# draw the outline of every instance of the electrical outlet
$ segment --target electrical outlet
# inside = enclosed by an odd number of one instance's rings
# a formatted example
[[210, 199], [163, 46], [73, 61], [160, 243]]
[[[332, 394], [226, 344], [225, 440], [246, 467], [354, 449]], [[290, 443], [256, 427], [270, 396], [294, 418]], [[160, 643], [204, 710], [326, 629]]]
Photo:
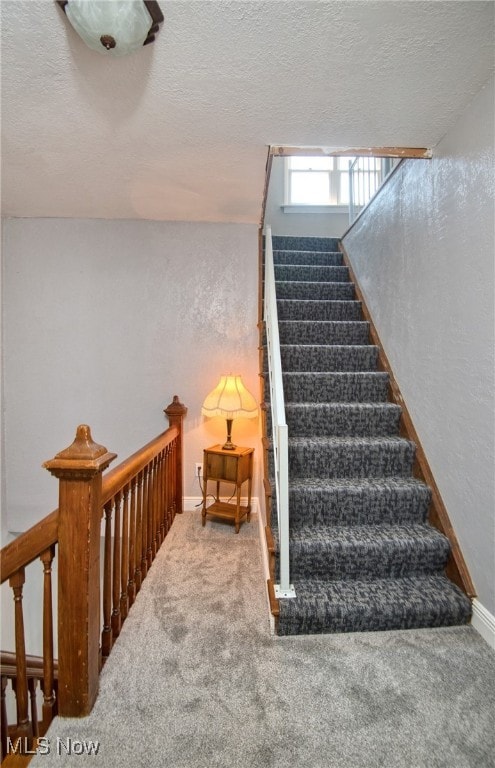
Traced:
[[203, 464], [198, 462], [195, 465], [195, 476], [199, 478], [202, 478], [203, 474]]

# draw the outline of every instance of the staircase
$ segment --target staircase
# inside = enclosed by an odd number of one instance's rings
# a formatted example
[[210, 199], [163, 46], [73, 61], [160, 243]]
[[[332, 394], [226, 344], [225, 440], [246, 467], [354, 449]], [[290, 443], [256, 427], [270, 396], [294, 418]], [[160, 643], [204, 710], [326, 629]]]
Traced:
[[[282, 635], [436, 627], [469, 622], [471, 611], [470, 600], [444, 573], [450, 550], [449, 539], [427, 522], [432, 491], [412, 474], [416, 445], [399, 435], [401, 408], [388, 400], [389, 374], [378, 370], [378, 347], [369, 343], [369, 325], [365, 320], [336, 239], [273, 237], [276, 290], [284, 390], [289, 445], [290, 568], [297, 597], [279, 600], [278, 633]], [[272, 502], [270, 523], [275, 545], [275, 569], [279, 568], [276, 502]], [[269, 452], [268, 473], [273, 478], [273, 459]], [[265, 383], [265, 400], [269, 407], [270, 389]], [[269, 408], [266, 434], [271, 435]]]

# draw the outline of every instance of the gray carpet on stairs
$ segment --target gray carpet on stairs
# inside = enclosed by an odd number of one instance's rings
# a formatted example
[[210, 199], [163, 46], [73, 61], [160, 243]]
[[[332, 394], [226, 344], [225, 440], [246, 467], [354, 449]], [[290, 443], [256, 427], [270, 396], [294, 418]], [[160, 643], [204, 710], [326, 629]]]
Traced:
[[[198, 512], [178, 515], [146, 579], [101, 676], [100, 693], [91, 716], [79, 720], [55, 719], [48, 733], [53, 753], [33, 758], [32, 768], [87, 766], [138, 768], [491, 768], [495, 767], [495, 654], [470, 626], [387, 632], [279, 637], [270, 634], [257, 522], [245, 523], [236, 536], [231, 525], [209, 519], [204, 529]], [[57, 739], [99, 742], [98, 755], [67, 755], [63, 746], [57, 754]]]
[[[470, 620], [471, 601], [443, 574], [451, 548], [447, 539], [425, 521], [432, 493], [424, 484], [412, 478], [416, 446], [399, 435], [400, 407], [388, 402], [388, 374], [378, 371], [378, 348], [370, 343], [369, 329], [335, 239], [275, 237], [274, 261], [284, 392], [289, 439], [290, 570], [297, 597], [281, 599], [278, 631], [281, 635], [402, 629], [463, 624]], [[271, 524], [275, 545], [278, 550], [277, 497], [273, 494]], [[273, 453], [268, 454], [269, 475], [274, 489]], [[265, 400], [269, 405], [270, 391], [265, 375]], [[271, 415], [268, 408], [267, 433], [271, 438]]]

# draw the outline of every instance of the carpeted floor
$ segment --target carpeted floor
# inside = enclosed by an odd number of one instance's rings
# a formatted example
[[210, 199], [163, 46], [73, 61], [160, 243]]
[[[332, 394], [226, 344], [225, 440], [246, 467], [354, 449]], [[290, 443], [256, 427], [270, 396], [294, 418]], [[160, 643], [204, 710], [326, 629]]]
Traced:
[[[51, 754], [34, 756], [31, 767], [97, 765], [107, 768], [118, 766], [137, 768], [385, 768], [489, 768], [495, 764], [495, 654], [470, 626], [371, 633], [277, 637], [270, 632], [257, 522], [243, 525], [238, 536], [229, 525], [210, 519], [202, 529], [199, 512], [187, 512], [177, 518], [148, 575], [101, 676], [100, 694], [90, 717], [78, 720], [55, 719], [49, 732]], [[98, 755], [84, 756], [78, 741], [99, 742]], [[69, 738], [77, 749], [68, 756]]]

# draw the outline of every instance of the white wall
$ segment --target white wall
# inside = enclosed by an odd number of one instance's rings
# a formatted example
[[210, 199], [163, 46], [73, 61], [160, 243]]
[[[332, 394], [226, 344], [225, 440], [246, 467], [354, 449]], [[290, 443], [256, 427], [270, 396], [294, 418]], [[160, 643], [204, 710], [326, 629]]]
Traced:
[[[0, 312], [0, 509], [5, 509], [6, 499], [5, 467], [4, 454], [4, 439], [5, 435], [4, 428], [4, 396], [3, 373], [3, 353], [4, 349], [3, 328], [3, 316]], [[5, 516], [1, 514], [0, 519], [0, 545], [4, 546], [8, 540], [7, 524]], [[2, 294], [3, 274], [3, 248], [0, 248], [0, 295]], [[3, 218], [1, 222], [2, 232], [2, 242], [3, 240]]]
[[484, 88], [436, 148], [432, 161], [406, 161], [343, 240], [391, 363], [455, 529], [481, 602], [494, 615], [495, 609], [494, 428], [494, 82]]
[[[200, 496], [194, 476], [194, 462], [203, 460], [202, 449], [224, 439], [225, 421], [221, 419], [204, 420], [200, 412], [203, 399], [223, 373], [241, 373], [248, 388], [259, 400], [257, 310], [257, 227], [253, 225], [54, 219], [9, 219], [3, 226], [4, 266], [3, 282], [6, 516], [9, 530], [22, 531], [58, 506], [57, 482], [40, 464], [71, 443], [78, 423], [89, 423], [94, 439], [119, 455], [116, 464], [168, 426], [163, 410], [177, 393], [189, 410], [185, 423], [185, 496]], [[236, 420], [233, 427], [233, 441], [256, 447], [256, 458], [261, 461], [257, 420]]]
[[285, 213], [281, 207], [284, 203], [284, 157], [273, 157], [269, 187], [266, 204], [265, 223], [271, 226], [273, 235], [329, 237], [340, 237], [347, 230], [349, 223], [348, 213]]

